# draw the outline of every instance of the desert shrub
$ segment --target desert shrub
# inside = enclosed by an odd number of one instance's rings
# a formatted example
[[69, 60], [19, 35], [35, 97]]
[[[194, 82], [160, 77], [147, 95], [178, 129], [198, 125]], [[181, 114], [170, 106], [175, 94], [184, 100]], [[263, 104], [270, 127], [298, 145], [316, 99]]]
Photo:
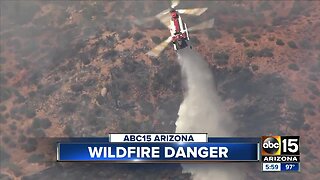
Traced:
[[18, 130], [17, 129], [17, 127], [15, 123], [11, 123], [9, 126], [12, 131]]
[[160, 61], [159, 60], [155, 58], [151, 58], [152, 64], [153, 65], [157, 66], [160, 65]]
[[6, 123], [7, 122], [5, 117], [1, 114], [0, 115], [0, 123]]
[[83, 89], [83, 85], [79, 83], [80, 84], [72, 84], [70, 87], [73, 92], [81, 92]]
[[154, 43], [157, 44], [161, 43], [161, 41], [160, 37], [156, 36], [152, 36], [151, 38]]
[[6, 135], [4, 135], [2, 136], [2, 140], [5, 144], [9, 144], [11, 141], [11, 140], [10, 136]]
[[20, 133], [19, 137], [18, 138], [18, 142], [20, 143], [24, 143], [27, 139], [27, 137], [23, 134], [25, 133]]
[[25, 151], [30, 153], [31, 152], [36, 150], [37, 149], [38, 141], [37, 143], [36, 139], [32, 138], [27, 138], [27, 142], [26, 143], [22, 145], [22, 147]]
[[38, 2], [32, 2], [16, 1], [12, 1], [14, 2], [10, 2], [3, 4], [7, 7], [6, 8], [2, 8], [2, 12], [4, 16], [5, 15], [13, 22], [17, 24], [22, 25], [27, 23], [31, 21], [36, 13], [40, 10], [40, 8], [38, 4]]
[[288, 65], [288, 67], [290, 70], [297, 71], [299, 70], [299, 66], [297, 64], [293, 63], [292, 63]]
[[295, 16], [299, 15], [304, 11], [306, 7], [302, 2], [297, 1], [296, 0], [293, 4], [292, 8], [289, 13], [290, 16]]
[[0, 103], [1, 102], [8, 100], [11, 96], [11, 90], [9, 88], [1, 87], [0, 99]]
[[240, 43], [245, 41], [243, 38], [239, 37], [238, 36], [235, 40], [236, 43]]
[[199, 45], [200, 43], [199, 39], [195, 36], [193, 37], [192, 38], [192, 43], [195, 45]]
[[36, 116], [36, 114], [35, 110], [31, 107], [27, 106], [23, 106], [21, 109], [22, 113], [28, 118], [32, 118]]
[[0, 112], [2, 112], [6, 111], [7, 107], [3, 104], [1, 105], [0, 106]]
[[280, 39], [277, 39], [276, 44], [282, 46], [286, 44]]
[[302, 128], [303, 128], [303, 130], [307, 131], [311, 129], [309, 128], [311, 128], [309, 124], [304, 124]]
[[81, 60], [84, 65], [87, 65], [91, 63], [90, 59], [88, 57], [86, 58], [82, 58]]
[[316, 96], [320, 96], [320, 92], [316, 85], [313, 83], [308, 83], [308, 88], [312, 93], [312, 94]]
[[315, 110], [308, 109], [307, 112], [307, 114], [311, 116], [315, 116], [317, 114], [313, 111]]
[[309, 80], [314, 81], [318, 81], [319, 80], [317, 76], [313, 74], [310, 74], [309, 76]]
[[274, 19], [273, 17], [272, 24], [274, 26], [278, 26], [282, 24], [284, 24], [286, 19], [283, 17], [275, 17]]
[[56, 91], [60, 88], [60, 85], [58, 84], [52, 84], [44, 86], [39, 86], [40, 92], [42, 94], [46, 96], [48, 96], [55, 92]]
[[88, 79], [82, 84], [87, 87], [94, 86], [97, 84], [97, 80], [92, 78], [90, 79]]
[[119, 33], [119, 39], [122, 40], [129, 37], [131, 35], [126, 31], [122, 31], [120, 32]]
[[303, 40], [299, 42], [299, 46], [304, 49], [311, 49], [312, 47], [310, 41], [306, 39]]
[[132, 132], [137, 132], [139, 129], [139, 125], [136, 121], [132, 120], [123, 120], [119, 122], [119, 127], [122, 131], [129, 132], [129, 133]]
[[114, 58], [118, 55], [118, 51], [114, 49], [110, 49], [112, 50], [108, 50], [103, 56], [104, 59], [110, 59]]
[[32, 84], [38, 84], [38, 83], [42, 77], [42, 73], [39, 71], [33, 71], [30, 73], [32, 73], [30, 77], [28, 78], [28, 82]]
[[214, 54], [214, 58], [217, 64], [220, 65], [224, 65], [228, 64], [229, 56], [226, 52], [218, 52]]
[[0, 64], [4, 64], [6, 62], [6, 58], [2, 56], [0, 56]]
[[5, 150], [1, 145], [0, 148], [0, 156], [1, 162], [0, 163], [1, 165], [10, 160], [11, 156], [8, 152], [7, 154], [7, 150], [6, 152]]
[[138, 32], [137, 32], [133, 34], [133, 38], [136, 42], [137, 41], [141, 40], [144, 36], [142, 33]]
[[47, 128], [51, 127], [52, 123], [51, 122], [48, 118], [41, 119], [39, 118], [35, 118], [32, 123], [31, 127], [34, 129], [41, 128], [47, 129]]
[[66, 102], [68, 103], [63, 103], [62, 106], [62, 112], [65, 113], [74, 113], [77, 109], [77, 104], [76, 103]]
[[245, 47], [249, 47], [251, 45], [247, 42], [244, 42], [243, 46]]
[[297, 100], [289, 99], [287, 101], [287, 105], [288, 109], [295, 112], [298, 111], [302, 111], [304, 109], [304, 105], [298, 101]]
[[289, 47], [293, 49], [297, 49], [297, 46], [295, 42], [293, 41], [289, 41], [288, 44]]
[[153, 112], [154, 111], [153, 104], [149, 102], [145, 101], [142, 101], [139, 103], [141, 108], [141, 112], [142, 114], [148, 116], [146, 115], [151, 115]]
[[75, 134], [71, 125], [67, 124], [64, 129], [63, 132], [70, 137], [74, 136], [74, 134]]
[[258, 52], [258, 51], [251, 49], [247, 49], [245, 52], [247, 56], [247, 57], [251, 58], [257, 56]]
[[258, 54], [260, 58], [261, 57], [273, 57], [273, 49], [268, 48], [264, 48], [260, 50]]
[[206, 30], [206, 33], [208, 37], [212, 40], [218, 39], [222, 37], [221, 33], [217, 30], [215, 29], [209, 29], [211, 30]]
[[30, 133], [31, 133], [36, 137], [46, 137], [46, 132], [45, 134], [44, 130], [39, 128], [35, 129], [29, 128], [31, 129], [26, 130]]
[[275, 39], [275, 37], [273, 36], [271, 36], [269, 37], [268, 38], [269, 41], [274, 41]]
[[44, 157], [44, 155], [42, 154], [32, 154], [32, 155], [28, 157], [28, 162], [31, 163], [37, 163], [41, 161], [43, 161]]
[[272, 7], [268, 1], [263, 1], [261, 2], [260, 2], [257, 8], [258, 11], [262, 11], [271, 10], [272, 8]]
[[[320, 50], [320, 43], [317, 43], [317, 45], [316, 43], [314, 47], [319, 50]], [[1, 60], [0, 63], [1, 65]]]
[[253, 71], [257, 71], [259, 68], [259, 66], [254, 64], [253, 66], [252, 64], [252, 69]]
[[246, 36], [246, 39], [251, 41], [255, 41], [261, 38], [262, 37], [258, 34], [250, 34]]

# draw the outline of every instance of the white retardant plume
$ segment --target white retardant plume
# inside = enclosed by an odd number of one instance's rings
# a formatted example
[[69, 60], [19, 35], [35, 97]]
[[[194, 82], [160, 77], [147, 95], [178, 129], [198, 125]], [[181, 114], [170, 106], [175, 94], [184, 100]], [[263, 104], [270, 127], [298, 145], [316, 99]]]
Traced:
[[[208, 133], [209, 136], [233, 136], [236, 128], [235, 122], [233, 122], [231, 116], [224, 110], [223, 105], [214, 87], [214, 81], [213, 76], [208, 65], [197, 52], [187, 48], [178, 51], [178, 60], [181, 67], [182, 77], [186, 91], [184, 95], [184, 99], [181, 105], [178, 113], [179, 117], [176, 123], [176, 133]], [[184, 164], [182, 165], [185, 172], [191, 172], [194, 180], [207, 180], [212, 179], [227, 180], [244, 179], [245, 176], [240, 169], [240, 164], [232, 164], [228, 163], [216, 164], [207, 163], [203, 164]]]

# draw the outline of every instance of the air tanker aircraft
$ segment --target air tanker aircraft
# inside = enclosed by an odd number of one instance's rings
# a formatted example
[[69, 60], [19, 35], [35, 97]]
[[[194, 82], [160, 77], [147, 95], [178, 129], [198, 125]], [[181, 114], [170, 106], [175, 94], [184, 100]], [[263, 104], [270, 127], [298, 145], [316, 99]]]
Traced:
[[[144, 23], [147, 21], [155, 19], [155, 18], [159, 20], [169, 28], [170, 32], [170, 36], [165, 40], [147, 53], [148, 56], [158, 57], [163, 50], [167, 47], [170, 42], [173, 44], [173, 49], [176, 51], [180, 49], [187, 48], [192, 48], [189, 42], [190, 38], [189, 37], [189, 32], [199, 30], [205, 29], [212, 28], [214, 24], [214, 18], [207, 21], [203, 22], [188, 29], [186, 23], [182, 20], [181, 15], [182, 14], [194, 15], [198, 16], [204, 13], [208, 9], [206, 8], [181, 9], [174, 9], [179, 3], [181, 1], [171, 1], [171, 8], [165, 10], [161, 12], [154, 17], [143, 19]], [[141, 24], [142, 20], [138, 20], [136, 24]]]

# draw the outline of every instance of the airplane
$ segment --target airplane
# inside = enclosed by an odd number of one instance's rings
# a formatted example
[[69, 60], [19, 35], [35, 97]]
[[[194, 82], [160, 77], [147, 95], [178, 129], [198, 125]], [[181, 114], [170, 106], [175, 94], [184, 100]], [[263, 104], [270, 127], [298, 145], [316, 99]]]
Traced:
[[142, 25], [140, 24], [145, 23], [155, 19], [159, 19], [164, 25], [169, 28], [170, 32], [170, 36], [165, 40], [158, 45], [146, 54], [153, 57], [158, 57], [161, 53], [171, 42], [175, 51], [178, 51], [179, 49], [183, 49], [187, 47], [192, 48], [192, 47], [188, 41], [190, 41], [189, 32], [199, 30], [205, 29], [212, 28], [214, 24], [214, 18], [207, 21], [203, 22], [188, 29], [186, 23], [184, 23], [181, 17], [181, 14], [194, 15], [199, 16], [205, 12], [209, 8], [204, 8], [182, 9], [174, 9], [179, 4], [180, 0], [172, 0], [171, 3], [171, 8], [164, 10], [158, 14], [154, 17], [148, 18], [141, 20], [136, 21], [136, 24]]

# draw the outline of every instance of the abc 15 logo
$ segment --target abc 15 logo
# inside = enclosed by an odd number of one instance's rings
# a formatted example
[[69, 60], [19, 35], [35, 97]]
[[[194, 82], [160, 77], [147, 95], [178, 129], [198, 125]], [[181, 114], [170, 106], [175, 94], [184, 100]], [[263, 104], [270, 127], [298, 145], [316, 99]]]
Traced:
[[290, 155], [298, 155], [300, 154], [299, 141], [299, 136], [262, 136], [261, 139], [261, 154], [265, 156], [269, 156]]

